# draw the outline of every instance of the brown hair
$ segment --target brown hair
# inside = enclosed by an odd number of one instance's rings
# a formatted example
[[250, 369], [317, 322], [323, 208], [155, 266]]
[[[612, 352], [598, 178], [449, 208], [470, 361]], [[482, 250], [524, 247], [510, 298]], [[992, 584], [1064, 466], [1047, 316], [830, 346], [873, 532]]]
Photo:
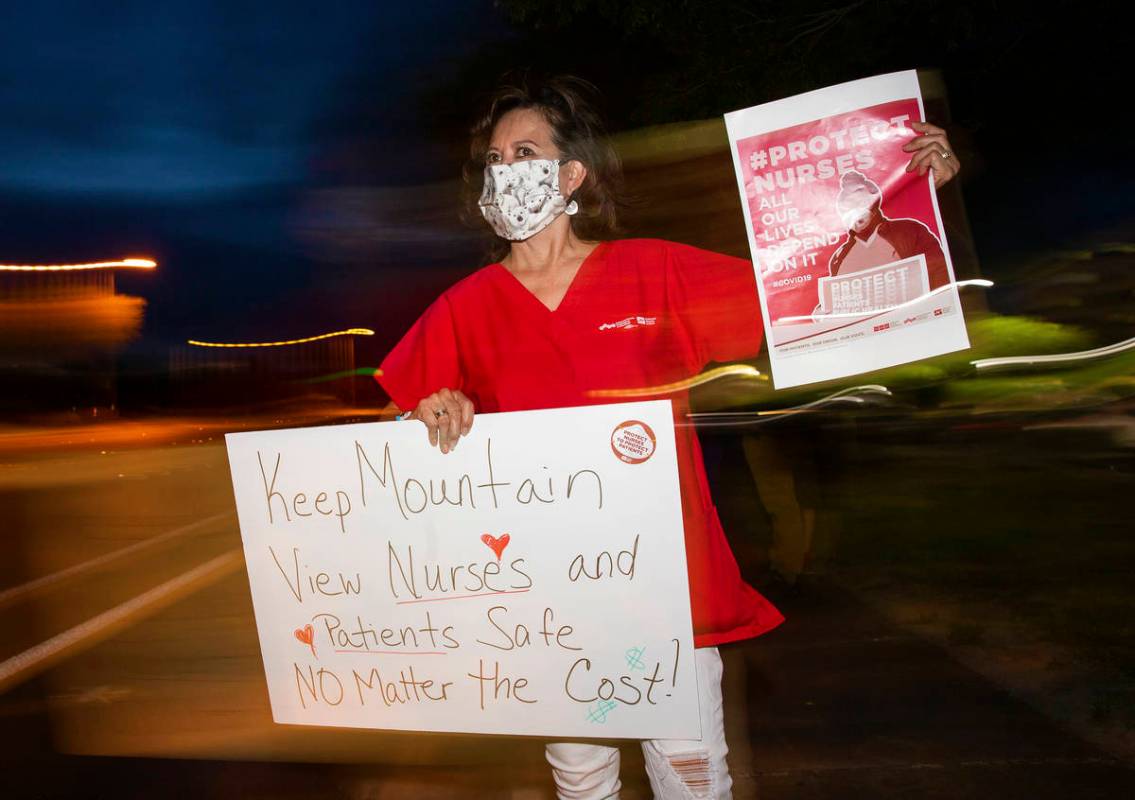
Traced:
[[[580, 162], [588, 169], [584, 182], [571, 196], [579, 205], [579, 212], [571, 217], [572, 230], [579, 238], [590, 241], [612, 239], [619, 231], [617, 217], [619, 208], [625, 205], [621, 162], [608, 136], [603, 118], [597, 108], [598, 90], [589, 82], [573, 76], [557, 76], [542, 80], [521, 76], [502, 82], [489, 98], [484, 110], [471, 129], [470, 157], [464, 166], [463, 216], [467, 222], [488, 228], [477, 205], [482, 191], [486, 153], [495, 126], [504, 115], [513, 110], [530, 108], [539, 111], [552, 129], [553, 141], [560, 152], [561, 164], [574, 159]], [[509, 242], [495, 237], [489, 255], [497, 260], [507, 253]]]

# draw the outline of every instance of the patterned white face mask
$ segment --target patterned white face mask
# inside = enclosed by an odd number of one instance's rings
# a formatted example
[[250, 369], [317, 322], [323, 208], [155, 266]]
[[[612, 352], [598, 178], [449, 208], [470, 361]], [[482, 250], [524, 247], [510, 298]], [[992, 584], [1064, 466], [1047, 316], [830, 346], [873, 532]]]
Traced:
[[484, 187], [479, 203], [482, 214], [499, 236], [512, 241], [522, 241], [543, 230], [568, 208], [567, 200], [560, 194], [558, 178], [559, 160], [538, 159], [515, 162], [511, 164], [492, 164], [485, 167]]

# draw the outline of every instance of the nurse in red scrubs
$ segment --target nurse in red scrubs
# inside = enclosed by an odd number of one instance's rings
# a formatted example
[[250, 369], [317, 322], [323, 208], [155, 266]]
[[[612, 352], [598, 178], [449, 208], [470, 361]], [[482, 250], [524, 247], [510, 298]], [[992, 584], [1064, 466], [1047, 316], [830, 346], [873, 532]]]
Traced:
[[[748, 261], [661, 240], [614, 239], [620, 177], [619, 163], [584, 82], [564, 77], [535, 86], [503, 86], [473, 129], [467, 182], [475, 191], [477, 209], [499, 238], [497, 259], [451, 287], [432, 304], [385, 359], [378, 379], [397, 407], [426, 426], [431, 444], [448, 453], [474, 425], [474, 414], [584, 405], [599, 402], [592, 390], [658, 388], [696, 375], [709, 363], [756, 357], [763, 333], [753, 268]], [[684, 425], [676, 433], [703, 738], [695, 741], [651, 740], [642, 745], [655, 797], [730, 797], [731, 780], [727, 768], [721, 697], [721, 662], [716, 646], [761, 635], [784, 620], [778, 611], [742, 579], [710, 496], [697, 437]], [[613, 797], [619, 790], [619, 750], [595, 744], [556, 743], [546, 746], [560, 798]], [[953, 159], [944, 136], [927, 125], [911, 164], [923, 172]], [[684, 419], [690, 407], [687, 390], [656, 394], [671, 400], [676, 419]]]

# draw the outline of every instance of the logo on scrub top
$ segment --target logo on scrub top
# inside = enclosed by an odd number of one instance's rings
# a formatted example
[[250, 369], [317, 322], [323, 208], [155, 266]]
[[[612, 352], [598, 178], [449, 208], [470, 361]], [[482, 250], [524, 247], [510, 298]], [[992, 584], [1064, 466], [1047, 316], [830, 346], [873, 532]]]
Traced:
[[643, 422], [636, 420], [630, 420], [617, 425], [611, 436], [611, 447], [616, 456], [621, 460], [630, 464], [637, 464], [645, 462], [654, 454], [656, 445], [656, 437], [650, 426]]
[[654, 326], [657, 322], [657, 316], [648, 316], [634, 315], [615, 322], [599, 324], [598, 331], [619, 330], [631, 330], [641, 327]]

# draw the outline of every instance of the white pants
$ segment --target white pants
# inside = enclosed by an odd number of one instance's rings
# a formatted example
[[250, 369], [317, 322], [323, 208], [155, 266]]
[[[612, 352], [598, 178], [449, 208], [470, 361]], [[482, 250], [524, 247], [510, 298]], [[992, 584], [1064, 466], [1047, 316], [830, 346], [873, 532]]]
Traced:
[[[721, 687], [722, 663], [717, 647], [694, 649], [703, 739], [699, 740], [643, 740], [642, 745], [646, 767], [654, 796], [660, 800], [730, 799], [732, 782], [728, 771]], [[553, 743], [546, 746], [546, 757], [552, 767], [558, 797], [564, 800], [598, 800], [602, 798], [619, 798], [619, 749], [596, 744]]]

